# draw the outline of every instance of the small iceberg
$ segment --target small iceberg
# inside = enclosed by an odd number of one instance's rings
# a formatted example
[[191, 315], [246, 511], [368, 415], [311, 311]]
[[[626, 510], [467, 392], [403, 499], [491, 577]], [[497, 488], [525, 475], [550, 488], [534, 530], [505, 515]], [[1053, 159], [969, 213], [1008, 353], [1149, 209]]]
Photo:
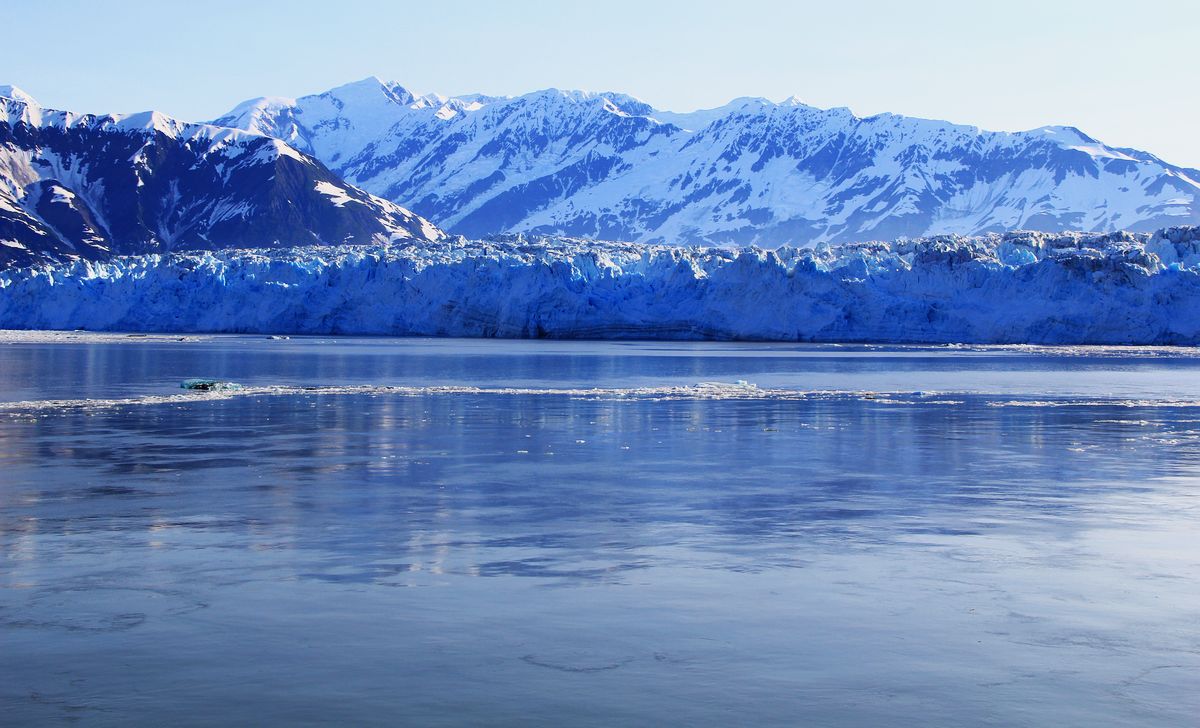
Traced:
[[206, 378], [190, 378], [183, 381], [180, 386], [183, 389], [208, 392], [233, 391], [241, 390], [243, 386], [237, 383]]

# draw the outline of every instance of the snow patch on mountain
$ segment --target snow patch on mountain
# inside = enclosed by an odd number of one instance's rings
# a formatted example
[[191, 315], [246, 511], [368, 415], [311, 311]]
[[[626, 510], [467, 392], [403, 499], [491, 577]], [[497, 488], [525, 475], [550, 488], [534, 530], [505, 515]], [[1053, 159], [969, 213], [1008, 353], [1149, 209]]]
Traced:
[[350, 202], [355, 202], [352, 198], [347, 195], [344, 189], [332, 183], [325, 181], [317, 181], [315, 185], [315, 191], [328, 197], [335, 206], [341, 207]]

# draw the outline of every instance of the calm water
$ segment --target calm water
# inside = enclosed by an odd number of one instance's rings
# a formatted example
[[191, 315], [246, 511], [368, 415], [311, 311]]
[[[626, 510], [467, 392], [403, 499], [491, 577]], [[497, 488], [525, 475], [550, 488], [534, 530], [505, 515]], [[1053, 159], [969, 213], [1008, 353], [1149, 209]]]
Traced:
[[[710, 344], [630, 344], [223, 337], [201, 342], [23, 343], [0, 345], [0, 401], [171, 395], [185, 376], [214, 376], [251, 384], [474, 385], [548, 390], [539, 394], [245, 396], [218, 401], [0, 412], [0, 724], [283, 724], [556, 725], [1200, 725], [1200, 406], [1200, 360], [1188, 352], [963, 350]], [[553, 394], [561, 388], [654, 386], [739, 379], [776, 388], [956, 393], [902, 404], [849, 395], [798, 401], [581, 398]]]

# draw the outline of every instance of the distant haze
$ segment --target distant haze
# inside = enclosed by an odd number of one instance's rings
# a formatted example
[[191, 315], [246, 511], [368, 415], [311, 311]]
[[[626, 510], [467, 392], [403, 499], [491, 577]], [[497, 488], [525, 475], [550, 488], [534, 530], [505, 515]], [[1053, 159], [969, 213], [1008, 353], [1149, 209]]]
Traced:
[[1010, 0], [1004, 3], [920, 2], [655, 2], [620, 0], [569, 8], [562, 2], [513, 0], [503, 3], [320, 2], [254, 3], [212, 0], [202, 5], [137, 1], [104, 4], [71, 0], [52, 3], [23, 3], [4, 8], [6, 55], [0, 82], [19, 85], [48, 107], [100, 112], [157, 109], [188, 120], [214, 118], [245, 98], [263, 95], [300, 96], [373, 74], [420, 92], [515, 94], [548, 87], [622, 91], [662, 109], [685, 111], [721, 105], [737, 96], [761, 96], [777, 100], [794, 95], [817, 107], [847, 106], [861, 116], [887, 111], [1005, 130], [1027, 129], [1049, 124], [1070, 124], [1109, 144], [1144, 149], [1176, 164], [1200, 168], [1195, 119], [1200, 117], [1200, 95], [1195, 94], [1200, 3], [1146, 0], [1137, 3]]

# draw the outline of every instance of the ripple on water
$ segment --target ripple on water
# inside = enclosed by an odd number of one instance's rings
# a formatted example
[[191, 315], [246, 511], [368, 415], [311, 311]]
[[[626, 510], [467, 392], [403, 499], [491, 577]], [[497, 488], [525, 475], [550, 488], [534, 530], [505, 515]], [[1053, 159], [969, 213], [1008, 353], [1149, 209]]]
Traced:
[[24, 601], [0, 612], [0, 625], [12, 628], [77, 632], [119, 632], [134, 629], [153, 619], [183, 615], [207, 607], [206, 603], [180, 591], [141, 587], [76, 585], [34, 589]]

